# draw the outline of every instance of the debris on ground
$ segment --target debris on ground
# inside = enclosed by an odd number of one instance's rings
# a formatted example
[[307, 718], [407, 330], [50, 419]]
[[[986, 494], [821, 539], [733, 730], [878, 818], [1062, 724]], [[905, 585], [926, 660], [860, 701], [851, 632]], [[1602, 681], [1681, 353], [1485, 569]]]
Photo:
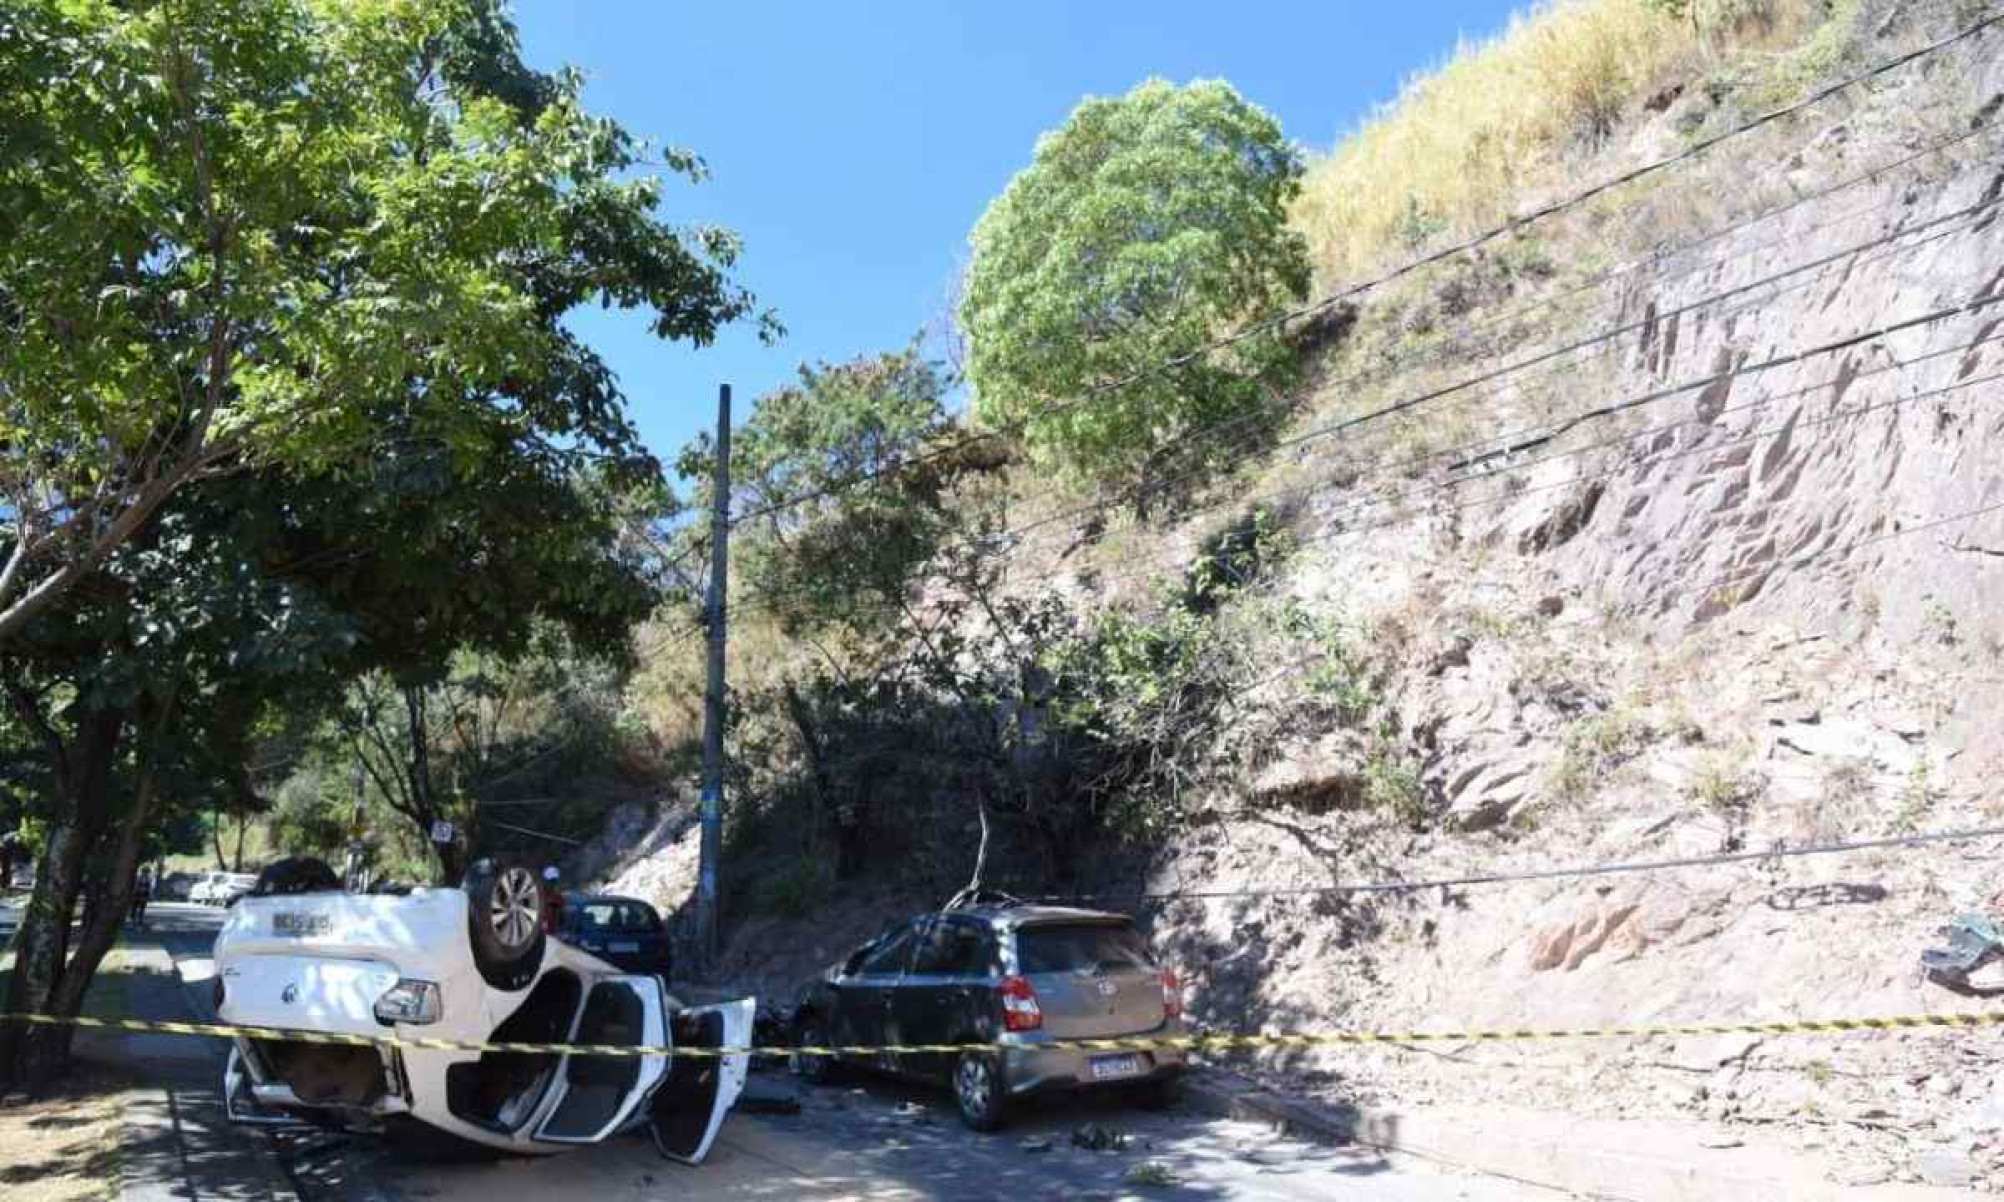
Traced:
[[798, 1114], [803, 1107], [799, 1095], [774, 1092], [755, 1092], [748, 1089], [740, 1095], [735, 1107], [739, 1112], [775, 1115], [787, 1115]]
[[1041, 1153], [1050, 1151], [1054, 1143], [1047, 1137], [1027, 1137], [1019, 1142], [1019, 1149], [1027, 1153]]
[[1091, 1151], [1123, 1151], [1128, 1147], [1129, 1137], [1126, 1132], [1097, 1123], [1086, 1123], [1075, 1129], [1071, 1137], [1072, 1146]]
[[1995, 920], [1983, 914], [1969, 913], [1958, 916], [1952, 923], [1937, 930], [1948, 946], [1924, 949], [1921, 955], [1921, 963], [1929, 979], [1952, 989], [1967, 989], [1970, 985], [1970, 976], [1990, 964], [2004, 958], [2004, 931]]
[[1128, 1185], [1166, 1187], [1178, 1185], [1181, 1177], [1168, 1165], [1160, 1161], [1143, 1161], [1130, 1167], [1124, 1175], [1124, 1180]]

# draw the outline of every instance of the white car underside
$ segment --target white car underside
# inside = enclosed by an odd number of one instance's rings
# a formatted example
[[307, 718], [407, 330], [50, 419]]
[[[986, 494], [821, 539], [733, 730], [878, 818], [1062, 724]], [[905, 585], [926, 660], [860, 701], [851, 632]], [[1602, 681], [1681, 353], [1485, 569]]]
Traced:
[[[520, 989], [498, 989], [484, 977], [469, 946], [467, 897], [457, 889], [425, 889], [404, 897], [331, 893], [247, 898], [236, 906], [215, 946], [222, 1023], [395, 1040], [437, 1039], [466, 1044], [539, 1043], [664, 1048], [743, 1048], [751, 1041], [754, 1001], [748, 998], [700, 1008], [683, 1006], [657, 977], [630, 975], [553, 938], [541, 943], [539, 960]], [[646, 1126], [665, 1155], [693, 1163], [704, 1157], [746, 1080], [747, 1055], [620, 1055], [432, 1049], [399, 1042], [361, 1046], [318, 1043], [278, 1035], [237, 1037], [224, 1076], [230, 1118], [249, 1123], [312, 1123], [357, 1131], [413, 1121], [488, 1147], [529, 1154], [553, 1154]]]

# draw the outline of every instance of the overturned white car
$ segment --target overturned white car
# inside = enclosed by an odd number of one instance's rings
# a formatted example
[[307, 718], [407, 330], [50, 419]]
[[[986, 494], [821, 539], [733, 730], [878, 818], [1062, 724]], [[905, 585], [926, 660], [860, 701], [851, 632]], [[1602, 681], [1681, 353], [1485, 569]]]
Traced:
[[[403, 897], [323, 891], [249, 895], [235, 907], [215, 943], [218, 1020], [231, 1025], [453, 1042], [741, 1048], [750, 1042], [755, 1002], [748, 998], [713, 1006], [682, 1007], [658, 977], [627, 974], [544, 933], [541, 888], [528, 869], [481, 864], [463, 888], [418, 889]], [[527, 1154], [557, 1153], [646, 1125], [664, 1155], [691, 1163], [702, 1159], [745, 1082], [747, 1056], [592, 1055], [325, 1044], [281, 1037], [237, 1036], [225, 1071], [224, 1094], [231, 1119], [248, 1123], [308, 1123], [354, 1130], [375, 1130], [414, 1121], [491, 1148]]]

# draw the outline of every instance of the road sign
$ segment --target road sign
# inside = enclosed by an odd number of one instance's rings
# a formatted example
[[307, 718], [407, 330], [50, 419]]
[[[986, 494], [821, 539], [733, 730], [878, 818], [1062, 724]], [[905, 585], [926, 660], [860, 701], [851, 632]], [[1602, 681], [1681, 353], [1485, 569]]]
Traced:
[[442, 820], [435, 820], [431, 827], [431, 840], [436, 843], [443, 844], [450, 844], [454, 838], [454, 826], [450, 821]]

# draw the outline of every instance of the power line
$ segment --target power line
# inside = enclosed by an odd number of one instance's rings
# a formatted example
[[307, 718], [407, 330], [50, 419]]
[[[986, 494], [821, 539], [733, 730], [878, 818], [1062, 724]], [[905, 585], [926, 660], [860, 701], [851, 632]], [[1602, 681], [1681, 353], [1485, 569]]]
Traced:
[[[1680, 151], [1607, 178], [1583, 190], [1520, 214], [1473, 236], [1336, 291], [1310, 303], [1260, 321], [1143, 370], [1092, 387], [1075, 396], [1042, 407], [1035, 416], [1047, 416], [1161, 372], [1173, 369], [1293, 321], [1308, 318], [1430, 265], [1466, 253], [1627, 184], [1698, 157], [1721, 145], [1972, 37], [2004, 19], [2000, 11], [1926, 45], [1884, 61], [1824, 87], [1795, 102], [1780, 106], [1714, 135], [1696, 141]], [[753, 520], [963, 451], [969, 443], [1001, 438], [1001, 431], [976, 433], [950, 446], [916, 456], [909, 461], [888, 464], [759, 507], [734, 519], [733, 523]]]
[[[1396, 515], [1376, 522], [1337, 527], [1307, 542], [1351, 536], [1408, 524], [1419, 520], [1491, 506], [1514, 505], [1528, 494], [1575, 487], [1582, 484], [1610, 480], [1629, 470], [1629, 464], [1599, 472], [1588, 472], [1496, 497], [1473, 497], [1439, 511], [1413, 515]], [[1883, 409], [1897, 407], [2004, 378], [2004, 373], [1994, 373], [1909, 396], [1843, 410], [1802, 421], [1800, 427], [1833, 423]], [[1716, 452], [1722, 446], [1756, 439], [1778, 432], [1780, 426], [1731, 434], [1717, 440], [1655, 457], [1651, 464]], [[1150, 568], [1097, 578], [1098, 585], [1155, 574]], [[1466, 477], [1425, 487], [1421, 492], [1445, 491], [1478, 478]], [[1400, 498], [1383, 503], [1359, 505], [1359, 509], [1391, 508]], [[1061, 571], [1031, 579], [1035, 583], [1057, 578]], [[1671, 423], [1669, 427], [1653, 428], [1643, 433], [1652, 435], [1684, 423]], [[1584, 451], [1555, 454], [1546, 460], [1569, 457]], [[1801, 391], [1812, 391], [1828, 386], [1827, 381]], [[1765, 398], [1748, 406], [1769, 403], [1776, 398]], [[1161, 561], [1154, 561], [1152, 569], [1160, 569]]]
[[[1955, 232], [1951, 223], [1972, 218], [1998, 206], [2004, 199], [1992, 198], [1905, 229], [1896, 230], [1770, 274], [1755, 281], [1727, 288], [1686, 304], [1604, 330], [1469, 376], [1450, 384], [1428, 389], [1361, 414], [1318, 425], [1274, 443], [1272, 451], [1284, 450], [1356, 429], [1556, 360], [1567, 355], [1682, 316], [1724, 300], [1806, 273], [1820, 270], [1842, 260], [1937, 227], [1952, 227], [1906, 249], [1912, 250]], [[1019, 535], [1032, 529], [1103, 510], [1126, 499], [1117, 497], [1087, 503], [1043, 517], [1004, 535]], [[1148, 487], [1159, 488], [1192, 479], [1200, 472], [1193, 470], [1151, 482]], [[1135, 495], [1141, 485], [1126, 494]]]
[[[1469, 355], [1454, 342], [1494, 326], [1548, 309], [1558, 309], [1562, 302], [1648, 264], [1659, 264], [1699, 246], [1867, 182], [1874, 182], [1891, 170], [1950, 149], [1993, 130], [1988, 122], [1977, 125], [1812, 192], [1803, 192], [1783, 204], [1744, 216], [1672, 248], [1662, 248], [1603, 270], [1578, 283], [1495, 314], [1467, 321], [1425, 349], [1353, 373], [1344, 379], [1319, 383], [1306, 390], [1320, 394], [1372, 383], [1413, 367]], [[1157, 450], [1188, 454], [1199, 440], [1253, 426], [1245, 441], [1256, 439], [1263, 422], [1282, 416], [1302, 398], [1289, 392], [1270, 403], [1177, 434], [1175, 442]], [[1736, 248], [1729, 254], [1651, 276], [1651, 282], [1668, 282], [1761, 253], [1791, 241], [1786, 236]], [[1168, 483], [1205, 475], [1201, 466], [1169, 479], [1143, 479], [1121, 491], [1105, 505], [1117, 505]], [[1906, 204], [1905, 196], [1894, 196], [1818, 222], [1819, 229]], [[1625, 298], [1617, 298], [1600, 309], [1625, 309]], [[1047, 489], [1042, 493], [1032, 493], [1026, 500], [1056, 493], [1061, 489]], [[1667, 315], [1651, 315], [1646, 321], [1663, 321]]]
[[[1756, 280], [1723, 289], [1636, 321], [1628, 322], [1401, 399], [1362, 414], [1318, 425], [1274, 443], [1270, 451], [1287, 450], [1378, 422], [1483, 385], [1494, 384], [1523, 371], [1557, 362], [1564, 356], [1613, 340], [1712, 306], [1724, 300], [1779, 286], [1782, 281], [1799, 276], [1809, 277], [1796, 287], [1807, 286], [1816, 273], [1837, 263], [1924, 234], [1929, 235], [1888, 253], [1908, 254], [1951, 235], [1976, 226], [1980, 218], [2004, 203], [2004, 198], [1992, 197], [1910, 226], [1892, 230], [1826, 255], [1772, 272]], [[1120, 504], [1139, 488], [1120, 494], [1077, 505], [983, 537], [959, 549], [979, 558], [1020, 554], [1023, 534]], [[1153, 482], [1156, 488], [1189, 478], [1196, 473], [1185, 473]], [[1697, 388], [1734, 374], [1727, 371], [1688, 386]], [[1789, 361], [1785, 359], [1735, 371], [1757, 371]], [[1891, 331], [1882, 327], [1867, 336], [1876, 336]], [[1843, 347], [1817, 348], [1806, 355]], [[1689, 389], [1664, 390], [1663, 396]], [[1580, 416], [1573, 424], [1600, 413]]]
[[[2004, 294], [1967, 305], [1931, 313], [1758, 363], [1664, 387], [1571, 416], [1542, 428], [1524, 432], [1507, 448], [1450, 465], [1449, 470], [1465, 469], [1486, 461], [1497, 454], [1513, 455], [1551, 441], [1589, 421], [1608, 418], [1711, 386], [1850, 348], [1878, 338], [2004, 301]], [[1508, 466], [1516, 471], [1584, 454], [1700, 423], [1692, 419], [1680, 419]], [[1459, 487], [1481, 477], [1461, 476], [1412, 489], [1403, 494], [1362, 502], [1349, 513], [1391, 507], [1420, 496]], [[1962, 344], [1857, 372], [1852, 378], [1863, 379], [1996, 342], [2003, 336], [1994, 334], [1972, 343]], [[1331, 484], [1325, 480], [1233, 499], [1232, 505], [1254, 505], [1322, 490]], [[1720, 410], [1720, 415], [1768, 405], [1779, 399], [1805, 395], [1837, 383], [1835, 377]], [[1661, 456], [1658, 460], [1676, 458], [1725, 443], [1754, 439], [1776, 431], [1768, 428], [1735, 433], [1691, 451]], [[1994, 375], [1962, 380], [1942, 389], [1888, 403], [1898, 405], [1996, 380]], [[1803, 426], [1822, 424], [1886, 407], [1884, 403], [1834, 412], [1803, 422]], [[1513, 501], [1526, 493], [1563, 487], [1611, 475], [1596, 473], [1528, 488], [1506, 499]], [[1481, 447], [1492, 439], [1415, 457], [1410, 463], [1420, 463]], [[1222, 506], [1214, 505], [1189, 511], [1195, 513]]]
[[1644, 861], [1623, 861], [1549, 869], [1475, 874], [1418, 881], [1385, 881], [1261, 889], [1244, 889], [1107, 892], [1051, 895], [1034, 899], [1047, 902], [1124, 900], [1157, 901], [1301, 897], [1358, 894], [1394, 894], [1441, 890], [1480, 885], [1594, 877], [1766, 861], [2002, 837], [2004, 826], [1991, 826], [1871, 839], [1795, 846], [1778, 843], [1766, 849]]
[[579, 839], [535, 830], [489, 819], [484, 821], [482, 825], [571, 846], [583, 846], [586, 841]]
[[[1835, 353], [1903, 331], [1933, 324], [1942, 320], [2004, 302], [2004, 293], [1956, 305], [1943, 307], [1920, 315], [1889, 323], [1811, 347], [1772, 357], [1757, 364], [1745, 365], [1648, 391], [1632, 397], [1569, 416], [1562, 421], [1504, 436], [1521, 449], [1532, 434], [1540, 434], [1536, 441], [1540, 443], [1547, 442], [1588, 421], [1602, 419], [1714, 385], [1796, 364], [1808, 359]], [[1233, 497], [1229, 503], [1236, 506], [1274, 500], [1285, 496], [1306, 495], [1337, 485], [1337, 481], [1324, 480], [1249, 497]], [[1498, 439], [1486, 439], [1421, 457], [1421, 461], [1469, 451], [1493, 443]], [[1424, 487], [1417, 492], [1432, 492], [1460, 486], [1477, 477], [1461, 477]], [[1344, 423], [1335, 423], [1290, 439], [1288, 445], [1296, 445], [1327, 433]], [[1051, 519], [1045, 517], [997, 537], [1017, 536], [1041, 525], [1049, 524]], [[1638, 437], [1685, 425], [1687, 421], [1680, 421], [1653, 428], [1628, 438]], [[1951, 352], [1944, 351], [1915, 357], [1896, 365], [1904, 367]], [[1063, 575], [1063, 570], [1055, 570], [1020, 583], [1036, 583]], [[1576, 455], [1595, 448], [1590, 447], [1548, 456], [1535, 462]], [[1401, 498], [1394, 498], [1388, 501], [1362, 504], [1357, 509], [1381, 508], [1397, 502]], [[782, 602], [787, 598], [767, 593], [763, 597], [766, 608]], [[1562, 487], [1593, 477], [1584, 476], [1540, 488]], [[1009, 550], [990, 554], [1012, 557], [1021, 552], [1022, 543]], [[1860, 377], [1878, 374], [1889, 369], [1881, 366], [1859, 373]], [[1828, 381], [1798, 390], [1792, 395], [1798, 395], [1827, 385]], [[1110, 579], [1131, 578], [1146, 572], [1128, 572]], [[1967, 387], [1984, 381], [1963, 380], [1956, 387]], [[1973, 208], [1991, 207], [1999, 202], [1994, 201]], [[1766, 403], [1776, 398], [1771, 397], [1755, 403]], [[1725, 441], [1748, 436], [1734, 435]], [[1819, 423], [1831, 419], [1824, 418], [1814, 420]], [[1397, 404], [1386, 408], [1396, 410]], [[1353, 423], [1362, 419], [1348, 419]], [[1748, 406], [1735, 406], [1735, 410]], [[1351, 530], [1339, 533], [1355, 533]], [[1383, 409], [1374, 412], [1384, 413]]]
[[[1463, 323], [1422, 350], [1397, 356], [1337, 380], [1316, 382], [1303, 392], [1329, 392], [1375, 382], [1411, 368], [1451, 358], [1472, 357], [1454, 342], [1480, 330], [1545, 309], [1555, 309], [1565, 300], [1602, 286], [1627, 272], [1668, 261], [1706, 244], [1866, 182], [1874, 182], [1893, 169], [1941, 153], [1989, 132], [1995, 128], [1985, 123], [1941, 139], [1932, 144], [1818, 190], [1800, 194], [1784, 204], [1735, 221], [1674, 248], [1664, 248], [1603, 271], [1565, 289]], [[1198, 440], [1252, 426], [1248, 436], [1233, 441], [1250, 445], [1265, 421], [1281, 416], [1303, 398], [1299, 393], [1286, 393], [1241, 413], [1179, 433], [1174, 443], [1156, 449], [1186, 455], [1202, 445]], [[1783, 236], [1736, 249], [1730, 254], [1651, 277], [1659, 285], [1761, 254], [1793, 240]], [[1202, 466], [1166, 480], [1151, 478], [1135, 483], [1099, 505], [1108, 506], [1124, 503], [1152, 488], [1205, 474]], [[1818, 223], [1817, 228], [1828, 228], [1907, 203], [1903, 196], [1872, 203]], [[1026, 502], [1063, 491], [1054, 487], [1019, 499]], [[1625, 297], [1599, 307], [1626, 307]], [[1664, 320], [1669, 314], [1655, 314], [1647, 320]]]

